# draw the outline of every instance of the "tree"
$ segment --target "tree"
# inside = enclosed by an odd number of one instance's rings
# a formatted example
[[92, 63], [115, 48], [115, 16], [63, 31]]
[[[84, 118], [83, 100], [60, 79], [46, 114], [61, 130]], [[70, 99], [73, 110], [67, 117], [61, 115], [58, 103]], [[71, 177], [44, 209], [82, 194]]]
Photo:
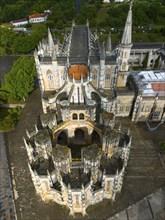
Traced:
[[13, 98], [17, 100], [21, 100], [29, 95], [29, 93], [33, 91], [34, 87], [34, 80], [36, 77], [36, 69], [34, 64], [34, 60], [33, 58], [25, 57], [20, 57], [19, 59], [15, 61], [11, 71], [7, 74], [5, 76], [4, 83], [2, 87], [2, 89], [7, 91], [10, 95]]
[[0, 48], [1, 46], [4, 50], [4, 53], [9, 54], [11, 53], [11, 46], [16, 37], [16, 35], [14, 31], [10, 29], [0, 27]]

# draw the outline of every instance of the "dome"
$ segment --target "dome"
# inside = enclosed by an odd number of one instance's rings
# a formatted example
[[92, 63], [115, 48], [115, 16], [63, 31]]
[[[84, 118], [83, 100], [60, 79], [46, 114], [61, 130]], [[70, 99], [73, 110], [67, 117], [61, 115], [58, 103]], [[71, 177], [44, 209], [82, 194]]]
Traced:
[[75, 80], [81, 80], [81, 78], [87, 78], [88, 72], [88, 68], [86, 66], [82, 65], [73, 65], [75, 66], [71, 66], [69, 69], [68, 73], [69, 79], [72, 79], [74, 77]]

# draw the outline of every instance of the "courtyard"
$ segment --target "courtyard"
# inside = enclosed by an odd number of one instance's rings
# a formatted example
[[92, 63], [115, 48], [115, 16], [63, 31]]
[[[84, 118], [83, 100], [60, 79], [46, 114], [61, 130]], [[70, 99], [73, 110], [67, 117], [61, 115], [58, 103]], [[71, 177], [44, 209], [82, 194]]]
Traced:
[[[76, 219], [81, 220], [85, 219], [94, 220], [105, 220], [109, 217], [133, 204], [155, 191], [159, 188], [165, 185], [165, 171], [163, 168], [158, 155], [159, 147], [160, 143], [165, 139], [165, 124], [160, 126], [157, 131], [149, 132], [145, 123], [140, 123], [136, 124], [131, 122], [129, 118], [116, 118], [116, 128], [118, 128], [121, 122], [121, 129], [125, 131], [130, 127], [132, 138], [132, 146], [129, 160], [124, 179], [124, 184], [121, 193], [117, 195], [116, 200], [113, 204], [110, 200], [104, 200], [104, 202], [89, 207], [87, 210], [88, 215], [84, 217], [81, 215], [76, 215]], [[23, 137], [26, 137], [26, 129], [33, 132], [35, 124], [38, 124], [38, 116], [42, 111], [40, 94], [39, 90], [35, 90], [29, 98], [22, 112], [19, 123], [14, 131], [5, 134], [5, 141], [8, 148], [12, 174], [15, 196], [15, 204], [17, 212], [18, 220], [70, 220], [74, 218], [69, 215], [69, 211], [64, 207], [60, 206], [55, 203], [44, 203], [36, 193], [33, 185], [28, 167], [28, 159], [25, 147], [24, 148]]]

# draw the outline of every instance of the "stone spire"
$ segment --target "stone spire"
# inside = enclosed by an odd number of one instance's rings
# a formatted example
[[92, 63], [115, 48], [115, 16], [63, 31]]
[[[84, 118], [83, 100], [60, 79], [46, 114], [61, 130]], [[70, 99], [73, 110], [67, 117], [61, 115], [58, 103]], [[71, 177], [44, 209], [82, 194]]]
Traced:
[[105, 60], [105, 42], [103, 42], [101, 46], [101, 51], [100, 58], [101, 60]]
[[54, 42], [52, 36], [52, 35], [49, 28], [48, 29], [48, 46], [51, 51], [55, 50], [54, 49]]
[[112, 48], [111, 37], [111, 33], [109, 31], [109, 33], [106, 45], [106, 50], [107, 52], [111, 52]]
[[127, 19], [126, 21], [124, 30], [121, 42], [122, 45], [128, 45], [132, 44], [132, 2], [131, 0], [130, 6], [129, 13], [128, 11]]
[[75, 25], [75, 20], [73, 18], [72, 23], [72, 29]]

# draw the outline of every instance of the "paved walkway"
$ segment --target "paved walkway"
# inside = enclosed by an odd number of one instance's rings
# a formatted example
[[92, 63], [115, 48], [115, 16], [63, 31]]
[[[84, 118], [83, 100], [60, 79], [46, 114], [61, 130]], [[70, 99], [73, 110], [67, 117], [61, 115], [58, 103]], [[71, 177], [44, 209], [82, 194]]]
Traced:
[[145, 197], [144, 199], [129, 207], [128, 208], [112, 217], [111, 217], [106, 220], [164, 220], [165, 218], [165, 188], [160, 188], [159, 190], [154, 193], [150, 194], [150, 195]]
[[7, 159], [5, 146], [4, 142], [4, 138], [2, 133], [0, 133], [0, 220], [16, 220], [15, 211], [13, 200], [12, 188], [10, 180], [10, 176], [9, 172]]

